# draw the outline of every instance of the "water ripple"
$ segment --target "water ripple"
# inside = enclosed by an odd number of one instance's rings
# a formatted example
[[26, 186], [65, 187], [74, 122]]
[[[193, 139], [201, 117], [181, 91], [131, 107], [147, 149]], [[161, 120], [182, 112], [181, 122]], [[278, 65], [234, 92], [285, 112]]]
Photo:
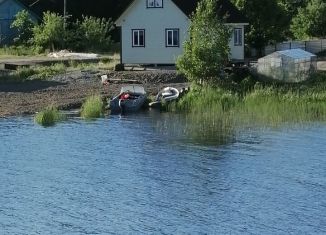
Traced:
[[168, 123], [169, 117], [163, 114], [163, 121], [156, 115], [141, 114], [127, 117], [114, 117], [88, 122], [75, 118], [51, 128], [42, 128], [34, 125], [31, 118], [0, 119], [0, 222], [1, 234], [244, 234], [326, 234], [326, 228], [326, 157], [326, 125], [321, 123], [301, 128], [284, 127], [277, 129], [260, 130], [252, 128], [239, 131], [227, 142], [205, 145], [181, 135], [182, 131], [175, 131], [176, 127], [182, 129], [182, 122], [173, 125], [171, 132], [167, 126], [162, 129], [159, 124]]

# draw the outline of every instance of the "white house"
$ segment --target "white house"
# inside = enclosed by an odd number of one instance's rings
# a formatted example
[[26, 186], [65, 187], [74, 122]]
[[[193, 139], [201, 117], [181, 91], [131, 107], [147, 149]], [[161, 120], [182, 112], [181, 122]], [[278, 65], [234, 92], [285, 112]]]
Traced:
[[[188, 38], [188, 30], [190, 22], [190, 14], [196, 10], [198, 0], [131, 0], [129, 5], [115, 22], [116, 26], [121, 27], [121, 64], [175, 64], [176, 58], [183, 53], [183, 42]], [[244, 59], [244, 26], [248, 24], [246, 20], [229, 0], [218, 0], [219, 5], [217, 14], [222, 17], [226, 17], [226, 24], [233, 28], [232, 38], [230, 39], [231, 59], [233, 60], [240, 61]]]

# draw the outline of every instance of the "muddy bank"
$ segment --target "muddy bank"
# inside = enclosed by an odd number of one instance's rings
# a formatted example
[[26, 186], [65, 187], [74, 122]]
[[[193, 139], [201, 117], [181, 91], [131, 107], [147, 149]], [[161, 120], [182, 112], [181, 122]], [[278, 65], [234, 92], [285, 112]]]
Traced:
[[[100, 94], [104, 97], [112, 97], [118, 93], [121, 87], [125, 83], [117, 82], [104, 86], [101, 83], [100, 75], [105, 73], [102, 71], [74, 71], [52, 77], [43, 81], [34, 80], [21, 83], [0, 83], [0, 117], [4, 117], [16, 115], [20, 115], [33, 114], [41, 110], [50, 105], [53, 105], [65, 110], [80, 107], [82, 103], [88, 96]], [[184, 77], [178, 76], [175, 71], [132, 71], [128, 72], [108, 72], [108, 77], [114, 79], [128, 79], [136, 80], [144, 86], [149, 95], [155, 95], [161, 88], [168, 86], [173, 86], [177, 88], [182, 88], [188, 85]]]

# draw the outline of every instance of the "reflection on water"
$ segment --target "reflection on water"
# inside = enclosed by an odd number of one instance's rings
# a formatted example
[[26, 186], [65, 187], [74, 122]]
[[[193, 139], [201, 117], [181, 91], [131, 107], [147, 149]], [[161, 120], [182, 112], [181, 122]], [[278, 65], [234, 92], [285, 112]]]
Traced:
[[151, 112], [125, 117], [114, 116], [92, 122], [85, 122], [77, 118], [73, 118], [52, 128], [43, 128], [34, 124], [32, 118], [0, 119], [0, 226], [2, 234], [199, 234], [238, 234], [242, 233], [259, 234], [326, 234], [325, 210], [326, 206], [326, 144], [326, 123], [311, 123], [302, 128], [285, 125], [277, 128], [237, 128], [232, 125], [218, 123], [209, 125], [203, 120], [177, 115]]
[[180, 141], [187, 143], [210, 146], [216, 146], [223, 145], [231, 143], [235, 141], [235, 135], [236, 131], [230, 120], [226, 119], [220, 120], [211, 120], [210, 117], [204, 116], [199, 116], [188, 114], [177, 114], [165, 113], [161, 114], [157, 112], [152, 112], [152, 120], [154, 124], [156, 131], [162, 134], [167, 138], [174, 138]]

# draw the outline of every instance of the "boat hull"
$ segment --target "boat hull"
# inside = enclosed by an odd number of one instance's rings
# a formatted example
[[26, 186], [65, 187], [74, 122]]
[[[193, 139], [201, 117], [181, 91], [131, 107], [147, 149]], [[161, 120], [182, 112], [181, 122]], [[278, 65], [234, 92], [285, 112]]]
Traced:
[[110, 101], [110, 107], [111, 113], [125, 113], [136, 112], [140, 110], [144, 104], [146, 100], [146, 95], [141, 95], [135, 99], [129, 99], [123, 100], [119, 98], [119, 96], [116, 97]]

